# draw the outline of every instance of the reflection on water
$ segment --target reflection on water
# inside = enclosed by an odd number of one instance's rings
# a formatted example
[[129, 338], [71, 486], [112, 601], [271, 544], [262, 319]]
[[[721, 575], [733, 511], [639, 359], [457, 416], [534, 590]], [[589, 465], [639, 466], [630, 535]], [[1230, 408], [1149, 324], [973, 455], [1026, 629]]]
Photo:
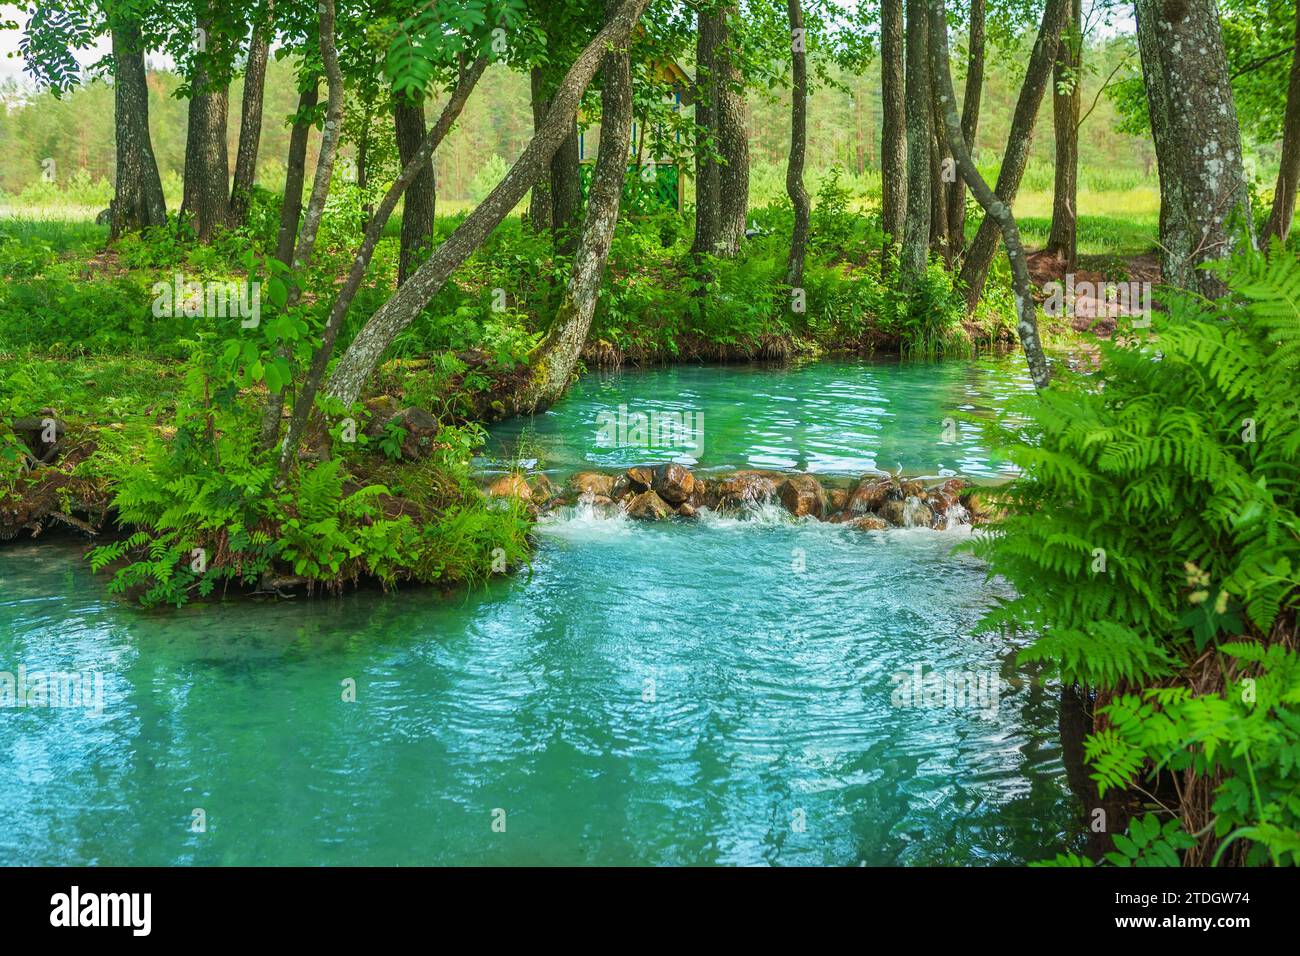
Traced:
[[[540, 458], [545, 469], [562, 475], [586, 467], [614, 469], [640, 463], [674, 460], [708, 471], [749, 467], [853, 476], [876, 470], [926, 475], [958, 474], [986, 480], [1006, 476], [1009, 466], [984, 447], [979, 424], [998, 415], [1008, 396], [1033, 389], [1021, 355], [964, 362], [917, 362], [877, 361], [823, 362], [771, 369], [746, 365], [674, 367], [590, 374], [582, 378], [559, 406], [534, 418], [516, 419], [494, 427], [485, 457], [496, 462]], [[647, 426], [638, 435], [634, 420], [642, 414]], [[675, 425], [679, 419], [687, 427], [684, 441]]]

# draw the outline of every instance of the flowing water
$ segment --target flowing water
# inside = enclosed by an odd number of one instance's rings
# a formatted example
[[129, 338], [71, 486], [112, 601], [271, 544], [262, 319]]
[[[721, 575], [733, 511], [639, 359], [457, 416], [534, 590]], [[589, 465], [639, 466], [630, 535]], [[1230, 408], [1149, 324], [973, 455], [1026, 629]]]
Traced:
[[[742, 519], [706, 516], [702, 526], [596, 518], [580, 509], [543, 522], [532, 572], [452, 600], [419, 589], [287, 602], [243, 601], [148, 613], [113, 602], [70, 542], [0, 544], [0, 671], [99, 673], [103, 696], [80, 708], [0, 707], [0, 864], [455, 864], [911, 864], [1019, 862], [1053, 855], [1076, 814], [1063, 781], [1052, 691], [1012, 668], [1004, 639], [971, 633], [983, 609], [1006, 590], [973, 557], [950, 553], [965, 533], [913, 529], [871, 534], [822, 523], [794, 523], [768, 509]], [[594, 447], [589, 428], [604, 407], [681, 403], [705, 414], [700, 467], [779, 466], [848, 473], [874, 466], [995, 476], [1003, 467], [963, 425], [954, 448], [934, 442], [945, 416], [992, 413], [1025, 379], [1014, 365], [986, 363], [814, 365], [794, 371], [676, 369], [586, 380], [556, 411], [534, 423], [527, 441], [552, 469], [649, 460], [669, 450]], [[493, 452], [518, 446], [518, 425], [496, 432]], [[944, 679], [951, 693], [922, 693]]]

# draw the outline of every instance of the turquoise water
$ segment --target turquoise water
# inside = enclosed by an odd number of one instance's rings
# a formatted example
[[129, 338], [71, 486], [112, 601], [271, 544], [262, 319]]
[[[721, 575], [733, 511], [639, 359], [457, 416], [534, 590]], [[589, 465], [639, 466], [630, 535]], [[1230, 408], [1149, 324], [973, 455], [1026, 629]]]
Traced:
[[[683, 366], [585, 375], [558, 407], [533, 419], [516, 419], [496, 427], [484, 456], [502, 462], [540, 462], [544, 470], [564, 474], [586, 467], [611, 469], [649, 462], [675, 460], [706, 472], [742, 468], [809, 471], [820, 474], [857, 475], [876, 470], [931, 476], [960, 474], [975, 479], [1005, 478], [1010, 467], [985, 445], [980, 423], [1000, 418], [1008, 397], [1033, 389], [1022, 356], [987, 357], [968, 362], [828, 361], [756, 372], [753, 366]], [[644, 430], [649, 446], [608, 440], [636, 437], [631, 428], [601, 431], [603, 413], [617, 421], [621, 406], [627, 419], [634, 415], [690, 414], [693, 428], [685, 441], [671, 441], [681, 433], [670, 428], [667, 442], [653, 443], [663, 430]]]
[[[710, 518], [700, 527], [563, 515], [542, 524], [533, 572], [451, 601], [419, 590], [280, 602], [243, 600], [176, 611], [144, 612], [109, 601], [71, 543], [0, 545], [0, 671], [102, 673], [102, 713], [72, 708], [0, 708], [0, 864], [967, 864], [1020, 862], [1054, 854], [1074, 817], [1057, 746], [1054, 694], [1011, 667], [1005, 640], [971, 634], [981, 611], [999, 592], [976, 560], [949, 553], [963, 533], [912, 530], [870, 535], [827, 524], [793, 524], [768, 511], [745, 520]], [[900, 674], [970, 674], [987, 693], [947, 702], [901, 693]], [[751, 394], [771, 393], [769, 373], [748, 371]], [[756, 423], [779, 417], [763, 399], [752, 408]], [[202, 808], [207, 832], [192, 832], [193, 812]], [[661, 386], [655, 372], [642, 381], [644, 394]], [[729, 383], [743, 389], [744, 373], [729, 369]], [[342, 700], [348, 680], [356, 682], [356, 701]], [[929, 421], [934, 409], [908, 412]]]

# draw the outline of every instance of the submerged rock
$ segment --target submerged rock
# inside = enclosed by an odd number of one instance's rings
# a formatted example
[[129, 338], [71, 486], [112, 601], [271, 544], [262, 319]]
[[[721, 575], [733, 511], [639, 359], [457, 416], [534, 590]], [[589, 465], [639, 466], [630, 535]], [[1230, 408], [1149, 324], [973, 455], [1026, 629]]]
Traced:
[[802, 474], [786, 478], [778, 487], [778, 495], [784, 507], [795, 517], [809, 516], [819, 519], [823, 518], [828, 510], [827, 496], [819, 481], [812, 475]]
[[850, 518], [844, 522], [847, 526], [865, 531], [884, 530], [890, 527], [889, 522], [877, 515], [865, 515], [860, 517]]
[[[896, 483], [888, 478], [868, 476], [862, 478], [850, 494], [844, 510], [855, 515], [877, 512], [896, 489]], [[901, 498], [901, 493], [896, 493], [892, 496]]]
[[524, 501], [530, 501], [533, 496], [533, 492], [527, 480], [521, 474], [513, 473], [498, 478], [491, 483], [486, 491], [488, 495], [494, 497], [514, 497]]
[[629, 517], [640, 520], [661, 520], [667, 518], [673, 514], [673, 508], [655, 492], [651, 490], [640, 493], [631, 499], [626, 505], [626, 512]]
[[666, 463], [655, 469], [653, 477], [653, 490], [664, 500], [672, 504], [677, 505], [688, 500], [694, 488], [695, 478], [687, 468], [677, 463]]

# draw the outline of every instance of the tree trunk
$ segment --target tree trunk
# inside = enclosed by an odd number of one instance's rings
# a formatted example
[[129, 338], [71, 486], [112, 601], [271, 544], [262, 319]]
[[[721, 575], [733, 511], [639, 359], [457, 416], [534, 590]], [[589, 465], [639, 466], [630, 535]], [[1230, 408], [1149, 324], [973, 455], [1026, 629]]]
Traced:
[[115, 68], [114, 83], [114, 113], [116, 150], [115, 193], [111, 208], [111, 235], [115, 239], [127, 232], [148, 227], [166, 226], [166, 210], [159, 172], [151, 143], [148, 122], [148, 92], [143, 52], [138, 21], [118, 22], [112, 32], [112, 44]]
[[1264, 241], [1273, 236], [1285, 241], [1290, 233], [1296, 204], [1297, 184], [1300, 179], [1300, 2], [1296, 7], [1295, 43], [1297, 48], [1293, 53], [1285, 115], [1281, 159], [1270, 217], [1265, 232]]
[[[1240, 136], [1215, 0], [1182, 0], [1176, 4], [1158, 0], [1139, 0], [1135, 3], [1140, 51], [1161, 186], [1161, 216], [1162, 278], [1165, 283], [1216, 298], [1226, 290], [1221, 278], [1196, 266], [1229, 256], [1237, 241], [1236, 228], [1250, 229], [1249, 197], [1244, 176]], [[1233, 221], [1239, 213], [1243, 220], [1238, 226]]]
[[200, 243], [209, 243], [217, 226], [224, 226], [229, 218], [230, 174], [226, 134], [228, 117], [228, 81], [216, 78], [210, 64], [219, 58], [218, 39], [209, 20], [200, 20], [198, 26], [209, 39], [207, 53], [198, 56], [191, 79], [191, 95], [188, 108], [187, 144], [182, 209], [182, 218], [190, 217]]
[[748, 134], [745, 102], [736, 36], [730, 24], [739, 15], [736, 7], [730, 6], [721, 10], [723, 34], [721, 43], [715, 51], [715, 113], [719, 151], [723, 164], [718, 174], [719, 224], [717, 254], [725, 258], [734, 257], [738, 252], [745, 233], [748, 213], [749, 177]]
[[254, 25], [250, 40], [241, 111], [240, 134], [229, 207], [229, 224], [233, 227], [244, 225], [247, 220], [251, 192], [255, 181], [262, 122], [265, 79], [274, 0], [267, 0], [265, 11], [259, 22]]
[[715, 93], [716, 51], [722, 36], [722, 24], [719, 15], [702, 11], [698, 14], [697, 47], [697, 72], [695, 88], [695, 145], [694, 149], [696, 192], [695, 231], [692, 250], [694, 255], [715, 254], [719, 235], [719, 168], [714, 156], [716, 149], [716, 112]]
[[1053, 97], [1053, 116], [1055, 139], [1055, 175], [1052, 220], [1046, 250], [1063, 264], [1067, 273], [1075, 272], [1077, 262], [1077, 223], [1078, 129], [1080, 120], [1082, 67], [1081, 0], [1072, 0], [1070, 20], [1063, 32], [1058, 48], [1054, 72]]
[[931, 169], [930, 177], [931, 201], [930, 250], [941, 255], [947, 268], [952, 269], [953, 255], [948, 235], [949, 221], [948, 199], [949, 195], [949, 178], [958, 178], [954, 167], [934, 83], [931, 81], [931, 99], [933, 114], [931, 124], [932, 133], [930, 141]]
[[900, 264], [901, 277], [904, 288], [910, 288], [925, 272], [928, 262], [931, 216], [931, 145], [933, 118], [927, 51], [927, 0], [906, 0], [906, 96], [907, 150], [907, 201]]
[[[1050, 367], [1038, 336], [1036, 306], [1025, 252], [1010, 205], [992, 192], [973, 163], [962, 134], [950, 72], [945, 8], [943, 0], [929, 0], [929, 47], [930, 71], [939, 89], [938, 95], [955, 160], [971, 192], [986, 212], [986, 220], [998, 223], [1011, 268], [1018, 315], [1017, 330], [1036, 389], [1045, 389], [1050, 383]], [[1046, 35], [1055, 37], [1059, 32], [1059, 24], [1056, 30]], [[1053, 0], [1049, 0], [1049, 8], [1045, 15], [1046, 22]]]
[[[552, 204], [550, 171], [548, 165], [541, 173], [532, 188], [529, 209], [529, 222], [536, 233], [549, 232], [552, 228]], [[544, 123], [549, 106], [549, 99], [545, 96], [543, 72], [539, 66], [530, 69], [531, 102], [534, 132], [540, 129]]]
[[632, 97], [629, 55], [625, 49], [611, 49], [605, 57], [601, 98], [601, 143], [591, 184], [581, 244], [578, 249], [568, 289], [545, 340], [534, 355], [529, 383], [515, 396], [515, 410], [532, 414], [549, 406], [563, 394], [577, 364], [591, 324], [618, 215], [627, 166], [632, 120]]
[[[1061, 29], [1071, 0], [1047, 0], [1040, 27], [1017, 102], [995, 189], [996, 195], [1009, 212], [1017, 193], [1028, 159], [1035, 122], [1053, 67]], [[966, 289], [967, 308], [973, 310], [979, 302], [992, 262], [999, 233], [1004, 231], [998, 217], [989, 215], [987, 211], [964, 262], [960, 278]]]
[[794, 209], [794, 220], [791, 244], [787, 265], [786, 281], [793, 289], [802, 287], [803, 275], [810, 220], [810, 199], [804, 183], [804, 173], [807, 133], [807, 93], [806, 42], [800, 0], [786, 0], [791, 31], [792, 66], [791, 148], [787, 170], [786, 187]]
[[[397, 283], [399, 287], [415, 269], [417, 256], [426, 248], [433, 235], [435, 216], [436, 187], [431, 153], [406, 189], [403, 208]], [[393, 109], [399, 158], [403, 169], [420, 150], [426, 136], [423, 101], [413, 102], [403, 93], [396, 96]]]
[[286, 168], [286, 178], [277, 243], [276, 258], [286, 265], [292, 265], [302, 207], [302, 194], [305, 178], [306, 157], [309, 134], [312, 125], [311, 116], [318, 102], [318, 82], [313, 78], [309, 87], [300, 93], [297, 114], [291, 130]]
[[313, 357], [313, 361], [296, 403], [282, 452], [280, 466], [282, 472], [286, 469], [301, 438], [307, 431], [317, 395], [334, 348], [339, 329], [363, 281], [382, 233], [397, 203], [409, 187], [420, 175], [462, 111], [470, 95], [486, 68], [488, 58], [481, 56], [462, 72], [436, 123], [419, 145], [383, 198], [376, 212], [369, 220], [362, 243], [352, 260], [348, 275], [332, 307], [323, 330], [321, 343]]
[[[967, 151], [974, 157], [982, 92], [985, 52], [985, 22], [986, 0], [971, 0], [970, 11], [968, 62], [962, 109], [961, 127]], [[947, 203], [949, 220], [948, 239], [954, 261], [965, 252], [965, 182], [959, 175], [955, 181], [949, 184]]]
[[882, 228], [886, 236], [886, 252], [897, 247], [903, 235], [907, 198], [907, 148], [905, 118], [903, 0], [881, 0], [881, 85], [883, 114], [881, 166], [882, 170]]
[[572, 64], [556, 92], [545, 121], [499, 185], [434, 252], [389, 300], [372, 315], [336, 365], [327, 389], [330, 396], [348, 405], [356, 401], [364, 384], [397, 334], [406, 327], [445, 283], [455, 269], [475, 251], [535, 183], [541, 171], [570, 132], [583, 94], [611, 45], [622, 47], [649, 0], [623, 0], [617, 14], [597, 35]]
[[[327, 108], [311, 195], [304, 217], [301, 235], [293, 250], [291, 283], [289, 290], [289, 305], [295, 304], [301, 294], [300, 277], [310, 263], [329, 191], [343, 118], [344, 93], [342, 77], [335, 44], [335, 0], [319, 0], [319, 46], [327, 83]], [[284, 389], [269, 396], [262, 420], [261, 447], [265, 450], [273, 446], [278, 435], [284, 400]], [[287, 347], [282, 345], [280, 354], [284, 355]]]

